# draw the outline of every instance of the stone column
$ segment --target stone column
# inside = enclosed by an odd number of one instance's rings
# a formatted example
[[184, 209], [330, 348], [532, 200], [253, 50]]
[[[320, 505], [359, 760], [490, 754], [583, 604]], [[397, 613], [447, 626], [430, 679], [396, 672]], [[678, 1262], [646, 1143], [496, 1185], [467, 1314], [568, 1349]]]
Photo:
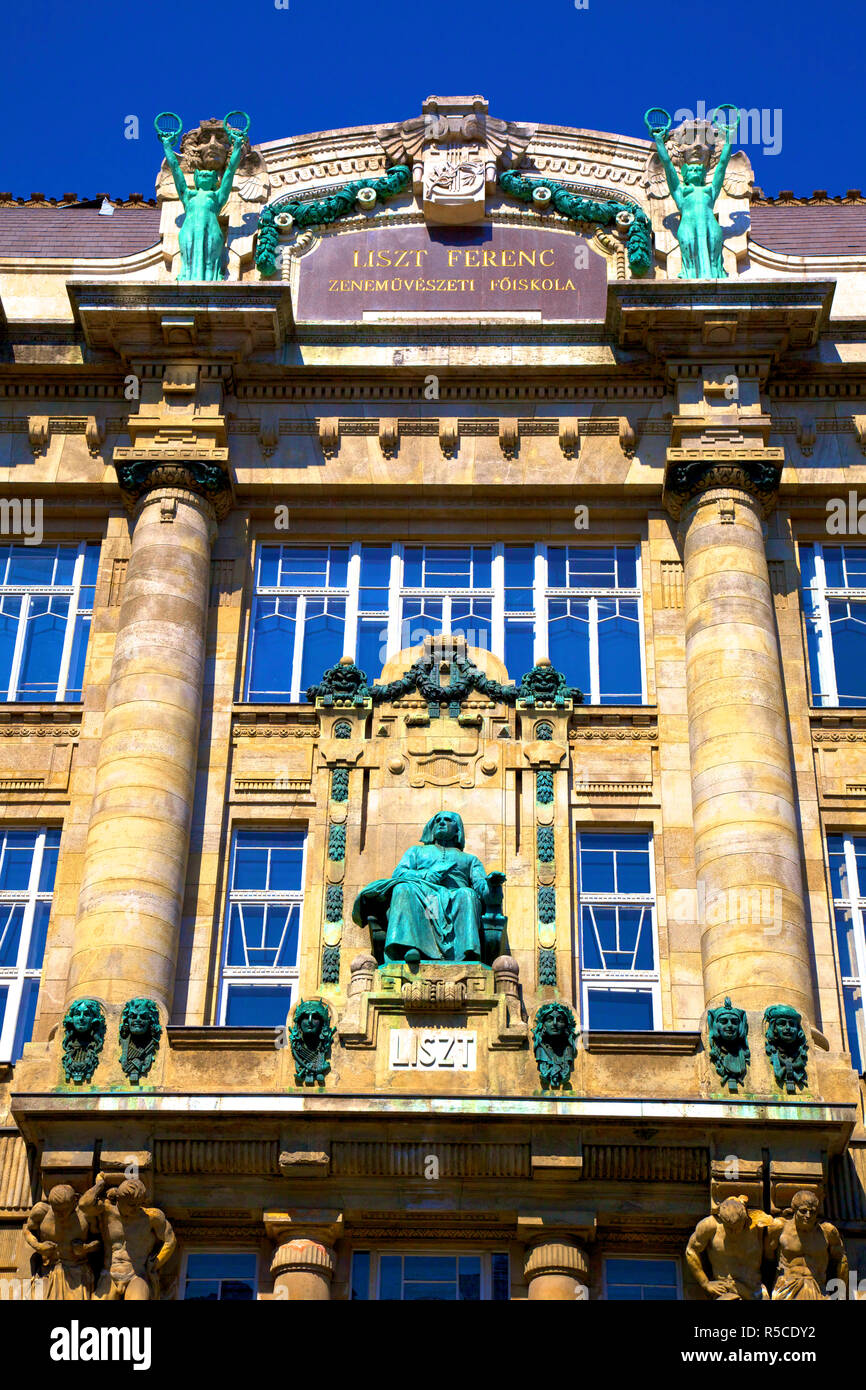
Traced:
[[528, 1284], [528, 1300], [556, 1300], [583, 1301], [588, 1299], [588, 1259], [586, 1253], [576, 1241], [567, 1237], [562, 1237], [554, 1241], [545, 1239], [532, 1246], [527, 1255], [524, 1272]]
[[312, 1212], [266, 1212], [264, 1216], [266, 1233], [277, 1244], [270, 1268], [274, 1281], [274, 1299], [298, 1301], [326, 1301], [331, 1299], [331, 1283], [336, 1265], [336, 1257], [333, 1247], [342, 1230], [342, 1217], [340, 1213], [320, 1211]]
[[758, 1011], [775, 1002], [789, 1003], [811, 1020], [815, 1015], [803, 886], [797, 812], [777, 635], [763, 537], [763, 517], [773, 499], [759, 488], [746, 468], [704, 468], [688, 497], [677, 504], [684, 561], [686, 692], [690, 747], [692, 807], [706, 1007], [716, 1007], [729, 994], [739, 1007]]
[[216, 533], [215, 504], [197, 490], [192, 475], [177, 467], [153, 469], [135, 507], [131, 551], [106, 701], [67, 990], [67, 1001], [91, 994], [113, 1004], [138, 995], [150, 997], [170, 1015], [185, 884], [198, 751], [212, 542]]

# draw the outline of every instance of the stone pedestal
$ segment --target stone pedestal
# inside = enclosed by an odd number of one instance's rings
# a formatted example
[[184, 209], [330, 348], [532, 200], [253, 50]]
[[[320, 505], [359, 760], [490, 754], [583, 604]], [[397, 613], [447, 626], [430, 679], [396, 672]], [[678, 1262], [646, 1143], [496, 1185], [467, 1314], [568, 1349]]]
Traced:
[[739, 1007], [758, 1010], [778, 1001], [792, 1005], [811, 1020], [814, 1012], [797, 817], [778, 645], [762, 529], [763, 505], [739, 470], [730, 470], [730, 477], [715, 479], [682, 506], [681, 533], [684, 558], [686, 677], [696, 869], [706, 1006], [715, 1007], [729, 995]]
[[211, 547], [217, 529], [213, 503], [184, 485], [183, 470], [159, 470], [135, 510], [131, 552], [106, 702], [66, 1000], [92, 995], [117, 1005], [133, 996], [147, 996], [170, 1014], [186, 873], [200, 726]]

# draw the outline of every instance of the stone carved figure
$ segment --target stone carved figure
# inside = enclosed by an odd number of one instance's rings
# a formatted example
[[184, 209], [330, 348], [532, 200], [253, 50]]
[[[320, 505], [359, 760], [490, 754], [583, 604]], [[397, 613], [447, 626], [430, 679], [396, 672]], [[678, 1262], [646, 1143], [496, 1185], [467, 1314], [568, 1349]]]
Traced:
[[100, 1003], [91, 997], [73, 1001], [63, 1019], [62, 1061], [66, 1081], [81, 1085], [92, 1080], [104, 1042], [106, 1026], [105, 1014]]
[[557, 1002], [551, 1002], [541, 1005], [536, 1014], [533, 1032], [533, 1048], [543, 1090], [561, 1089], [568, 1084], [576, 1055], [576, 1027], [574, 1015], [567, 1005]]
[[119, 1031], [121, 1043], [121, 1067], [132, 1085], [136, 1085], [150, 1070], [157, 1052], [162, 1031], [157, 1007], [154, 1001], [146, 998], [134, 998], [126, 1002], [123, 1009]]
[[710, 1298], [720, 1301], [757, 1301], [767, 1299], [769, 1295], [761, 1279], [761, 1266], [764, 1255], [764, 1229], [771, 1221], [763, 1212], [749, 1212], [745, 1198], [729, 1197], [721, 1202], [717, 1215], [712, 1214], [699, 1222], [686, 1246], [686, 1261], [697, 1283]]
[[808, 1043], [800, 1015], [792, 1006], [781, 1004], [768, 1007], [764, 1012], [765, 1035], [765, 1050], [771, 1061], [777, 1082], [789, 1095], [805, 1087], [807, 1082]]
[[87, 1216], [79, 1207], [78, 1195], [70, 1185], [57, 1185], [49, 1192], [47, 1200], [35, 1203], [26, 1219], [24, 1229], [25, 1242], [41, 1257], [42, 1269], [49, 1271], [44, 1296], [49, 1301], [85, 1301], [91, 1297], [94, 1285], [93, 1274], [89, 1261], [90, 1254], [100, 1249], [101, 1241], [92, 1236]]
[[722, 1082], [731, 1093], [736, 1093], [739, 1085], [743, 1083], [750, 1061], [750, 1050], [748, 1044], [748, 1025], [746, 1012], [732, 1005], [730, 998], [726, 997], [723, 1006], [708, 1012], [707, 1018], [711, 1060]]
[[295, 1066], [295, 1081], [297, 1085], [324, 1084], [325, 1077], [331, 1069], [330, 1062], [331, 1050], [336, 1030], [331, 1024], [329, 1011], [325, 1002], [314, 1000], [299, 1002], [295, 1009], [290, 1037], [290, 1045]]
[[655, 128], [647, 121], [670, 194], [680, 214], [675, 234], [680, 247], [682, 263], [679, 278], [694, 279], [713, 279], [728, 278], [723, 263], [724, 233], [713, 210], [724, 185], [732, 150], [732, 137], [737, 124], [724, 128], [724, 144], [709, 181], [707, 176], [714, 152], [712, 136], [708, 131], [703, 139], [693, 137], [672, 147], [680, 157], [679, 170], [665, 139], [670, 128]]
[[180, 162], [172, 146], [175, 136], [170, 134], [159, 137], [185, 214], [180, 231], [181, 270], [178, 276], [178, 281], [218, 281], [224, 278], [225, 237], [219, 222], [219, 215], [228, 200], [234, 177], [243, 157], [244, 137], [239, 131], [231, 131], [232, 148], [221, 177], [218, 169], [209, 162], [194, 169], [194, 187], [190, 189]]
[[99, 1173], [93, 1187], [81, 1197], [79, 1207], [87, 1219], [98, 1224], [102, 1237], [105, 1265], [97, 1280], [94, 1297], [98, 1301], [151, 1301], [161, 1299], [160, 1273], [176, 1251], [177, 1243], [171, 1226], [162, 1210], [143, 1206], [147, 1190], [140, 1180], [130, 1177], [109, 1190], [104, 1174]]
[[849, 1268], [845, 1249], [838, 1231], [832, 1224], [819, 1222], [819, 1201], [814, 1192], [804, 1188], [793, 1195], [790, 1214], [773, 1223], [767, 1230], [767, 1254], [778, 1255], [778, 1272], [772, 1293], [773, 1301], [814, 1301], [827, 1299], [826, 1287], [831, 1264], [835, 1266], [835, 1278], [847, 1286]]
[[498, 873], [487, 874], [479, 858], [464, 851], [465, 833], [462, 819], [457, 813], [443, 811], [432, 817], [424, 827], [420, 842], [405, 853], [390, 878], [371, 882], [358, 894], [353, 907], [353, 921], [374, 931], [387, 920], [384, 953], [386, 962], [430, 960], [449, 961], [482, 960], [482, 917], [489, 912], [499, 914], [504, 876]]

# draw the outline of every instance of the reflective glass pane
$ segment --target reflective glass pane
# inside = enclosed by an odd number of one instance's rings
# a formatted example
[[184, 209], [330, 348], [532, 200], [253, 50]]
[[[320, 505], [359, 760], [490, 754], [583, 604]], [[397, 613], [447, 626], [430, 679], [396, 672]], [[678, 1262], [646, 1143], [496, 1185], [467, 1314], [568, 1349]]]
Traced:
[[20, 1058], [25, 1044], [31, 1041], [38, 999], [39, 985], [39, 980], [33, 979], [25, 979], [23, 987], [11, 1059], [14, 1063]]
[[534, 641], [534, 623], [515, 620], [505, 617], [505, 645], [504, 658], [510, 681], [518, 684], [524, 674], [531, 670], [533, 663]]
[[23, 903], [2, 902], [0, 906], [0, 967], [11, 968], [17, 966], [25, 907]]
[[352, 1259], [351, 1300], [369, 1301], [370, 1296], [370, 1270], [371, 1260], [369, 1251], [354, 1251]]
[[27, 956], [26, 967], [33, 970], [41, 969], [43, 963], [51, 906], [50, 902], [38, 901], [36, 905]]
[[603, 988], [587, 987], [587, 999], [589, 1016], [588, 1025], [590, 1029], [617, 1031], [648, 1030], [653, 1029], [653, 1013], [652, 996], [650, 990], [614, 990]]
[[20, 891], [28, 888], [31, 873], [33, 856], [38, 832], [32, 829], [7, 830], [0, 841], [0, 891]]
[[358, 629], [356, 664], [365, 672], [369, 683], [375, 680], [381, 675], [386, 657], [388, 628], [386, 617], [366, 618], [359, 618]]
[[861, 986], [857, 985], [843, 986], [847, 1036], [853, 1066], [858, 1075], [863, 1073], [866, 1056], [866, 1027], [864, 1027], [864, 1015]]
[[32, 598], [25, 633], [17, 695], [18, 700], [53, 699], [56, 694], [70, 601], [68, 597], [53, 597], [39, 595]]
[[249, 692], [249, 701], [287, 701], [290, 697], [297, 603], [297, 598], [256, 598], [254, 606], [252, 623]]
[[263, 986], [231, 985], [227, 987], [226, 1026], [261, 1026], [274, 1027], [285, 1024], [291, 1001], [291, 986]]
[[345, 632], [345, 600], [329, 600], [327, 612], [310, 612], [311, 604], [307, 605], [307, 617], [304, 627], [302, 666], [300, 682], [302, 696], [308, 687], [318, 682], [326, 670], [338, 663], [343, 653]]

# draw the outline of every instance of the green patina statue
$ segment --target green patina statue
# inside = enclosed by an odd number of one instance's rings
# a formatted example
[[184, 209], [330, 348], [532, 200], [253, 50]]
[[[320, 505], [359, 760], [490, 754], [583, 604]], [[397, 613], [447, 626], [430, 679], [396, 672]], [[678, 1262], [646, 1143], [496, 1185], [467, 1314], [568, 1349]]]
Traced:
[[576, 1055], [576, 1026], [574, 1014], [566, 1004], [559, 1002], [551, 1002], [541, 1005], [536, 1014], [533, 1030], [533, 1050], [543, 1090], [557, 1090], [569, 1085]]
[[374, 881], [362, 889], [354, 903], [352, 915], [355, 923], [369, 927], [374, 938], [386, 921], [384, 952], [385, 962], [430, 960], [445, 961], [483, 961], [487, 922], [497, 924], [500, 937], [504, 919], [501, 914], [503, 875], [497, 872], [487, 874], [479, 858], [464, 851], [465, 833], [460, 814], [443, 811], [431, 818], [423, 829], [420, 843], [407, 850], [390, 878]]
[[330, 1059], [332, 1046], [336, 1030], [331, 1024], [328, 1006], [320, 1000], [299, 1001], [295, 1009], [289, 1042], [295, 1067], [295, 1081], [297, 1085], [323, 1085], [327, 1074], [331, 1070]]
[[665, 174], [669, 190], [680, 213], [679, 223], [675, 233], [680, 247], [682, 263], [679, 278], [692, 279], [714, 279], [727, 278], [722, 259], [724, 235], [713, 209], [721, 191], [732, 150], [732, 138], [739, 120], [738, 111], [730, 125], [720, 125], [713, 119], [714, 128], [725, 135], [720, 157], [707, 184], [707, 165], [699, 160], [683, 162], [678, 172], [665, 143], [665, 138], [670, 128], [670, 116], [666, 125], [651, 123], [649, 111], [644, 119], [655, 142], [657, 154]]
[[180, 281], [218, 281], [225, 278], [224, 262], [225, 238], [218, 217], [228, 200], [234, 177], [243, 156], [244, 132], [238, 129], [226, 129], [232, 141], [232, 148], [222, 178], [215, 169], [197, 169], [194, 174], [194, 187], [190, 189], [173, 146], [179, 135], [177, 130], [162, 134], [157, 126], [157, 132], [180, 199], [185, 213], [179, 236], [181, 259]]
[[162, 1031], [157, 1006], [152, 999], [138, 997], [127, 1001], [123, 1008], [119, 1033], [121, 1044], [121, 1068], [133, 1085], [137, 1085], [141, 1078], [147, 1075], [151, 1068], [157, 1052]]
[[736, 1093], [739, 1085], [744, 1082], [750, 1059], [750, 1050], [748, 1044], [748, 1024], [745, 1010], [733, 1006], [729, 997], [725, 997], [723, 1006], [708, 1011], [707, 1015], [710, 1059], [723, 1083], [731, 1093]]
[[807, 1085], [808, 1042], [799, 1012], [791, 1006], [783, 1004], [769, 1006], [764, 1012], [765, 1036], [765, 1049], [772, 1065], [777, 1083], [789, 1094], [795, 1094], [798, 1089], [802, 1089]]
[[66, 1081], [78, 1084], [91, 1081], [97, 1066], [105, 1038], [106, 1024], [105, 1014], [100, 1003], [93, 998], [83, 998], [75, 1001], [70, 1005], [63, 1019], [63, 1037], [62, 1060]]

